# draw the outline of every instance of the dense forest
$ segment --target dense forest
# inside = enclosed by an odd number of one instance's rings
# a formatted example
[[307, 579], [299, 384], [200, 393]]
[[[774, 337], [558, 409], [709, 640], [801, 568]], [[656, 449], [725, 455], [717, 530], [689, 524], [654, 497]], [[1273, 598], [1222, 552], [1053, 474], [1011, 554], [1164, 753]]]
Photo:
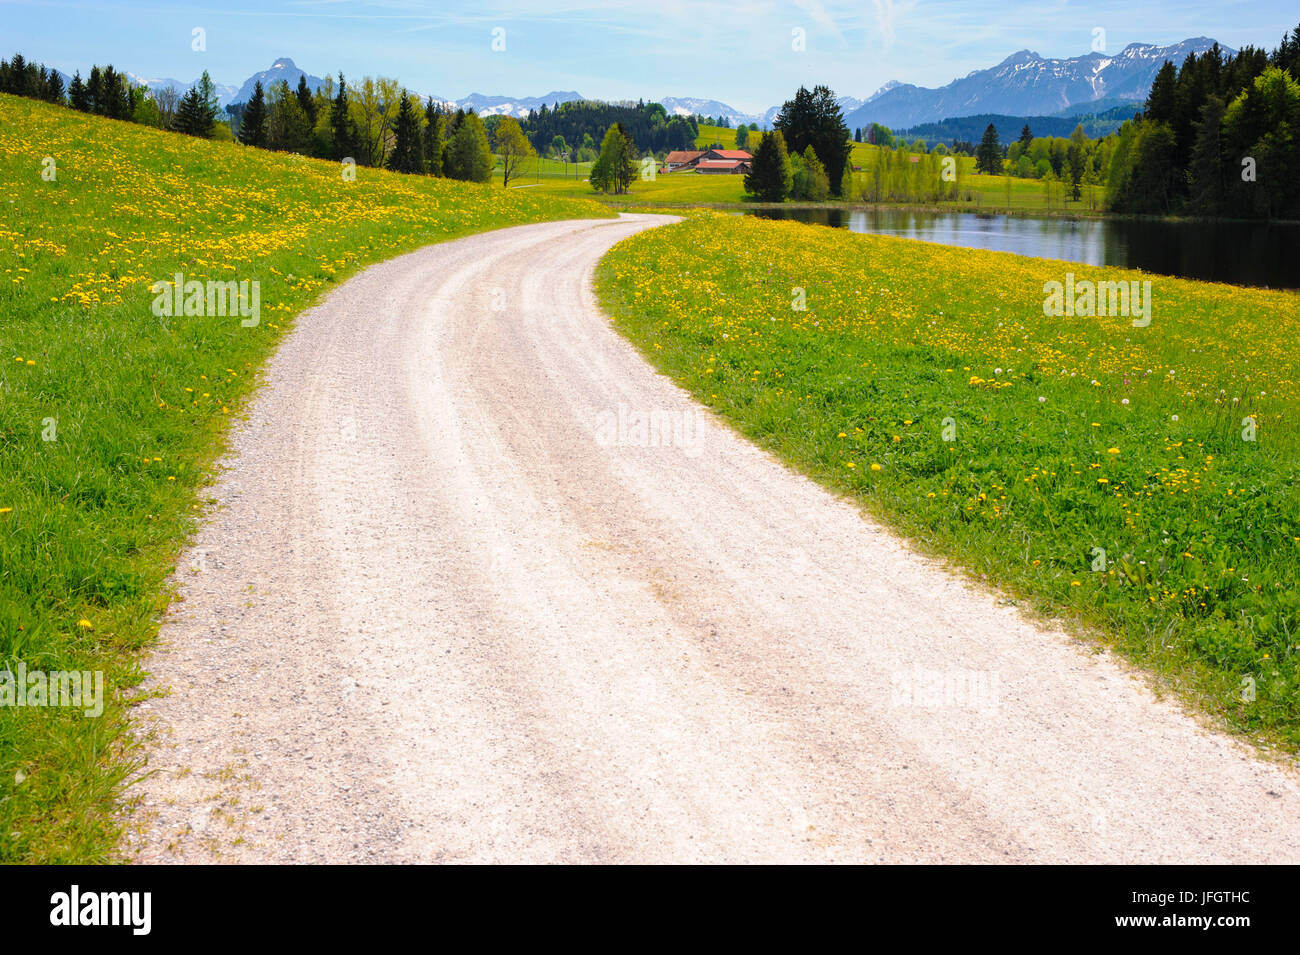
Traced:
[[1226, 58], [1217, 45], [1202, 55], [1189, 55], [1179, 68], [1166, 61], [1157, 75], [1141, 115], [1121, 128], [1108, 171], [1107, 198], [1111, 210], [1140, 213], [1183, 213], [1248, 218], [1300, 218], [1300, 84], [1300, 25], [1270, 54], [1249, 46]]
[[520, 125], [539, 154], [573, 151], [573, 158], [582, 161], [594, 158], [594, 144], [600, 142], [610, 127], [617, 123], [640, 152], [662, 154], [671, 150], [694, 149], [698, 128], [693, 118], [668, 115], [660, 103], [610, 103], [588, 100], [576, 100], [532, 111]]
[[[988, 124], [993, 123], [1003, 141], [1010, 141], [1024, 125], [1029, 125], [1039, 136], [1067, 138], [1078, 125], [1089, 138], [1100, 138], [1115, 132], [1141, 108], [1139, 103], [1124, 103], [1094, 112], [1081, 112], [1067, 116], [1015, 116], [1000, 114], [979, 114], [917, 125], [904, 130], [893, 131], [894, 137], [909, 140], [920, 139], [931, 145], [941, 143], [951, 146], [954, 142], [977, 142]], [[857, 139], [861, 141], [860, 129]]]

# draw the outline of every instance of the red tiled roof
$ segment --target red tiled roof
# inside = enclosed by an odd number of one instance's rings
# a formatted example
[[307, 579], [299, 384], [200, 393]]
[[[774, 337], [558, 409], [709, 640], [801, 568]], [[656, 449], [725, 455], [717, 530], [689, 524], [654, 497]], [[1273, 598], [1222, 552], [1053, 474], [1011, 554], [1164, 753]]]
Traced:
[[747, 151], [741, 150], [714, 149], [709, 152], [715, 156], [727, 160], [738, 160], [747, 161], [753, 158]]
[[747, 160], [733, 159], [715, 160], [709, 159], [707, 160], [701, 160], [696, 166], [697, 169], [733, 169]]
[[688, 163], [704, 155], [706, 151], [700, 150], [691, 151], [683, 150], [677, 150], [675, 151], [670, 151], [665, 159], [665, 163], [671, 165]]

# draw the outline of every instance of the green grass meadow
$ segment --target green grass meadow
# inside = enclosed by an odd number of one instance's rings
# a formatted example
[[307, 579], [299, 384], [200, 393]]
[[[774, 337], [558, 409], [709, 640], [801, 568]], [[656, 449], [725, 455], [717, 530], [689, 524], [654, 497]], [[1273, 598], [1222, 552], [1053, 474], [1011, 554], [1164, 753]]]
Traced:
[[[115, 859], [119, 831], [113, 810], [126, 778], [140, 766], [126, 722], [142, 659], [169, 599], [168, 577], [204, 509], [205, 490], [228, 427], [257, 385], [259, 370], [299, 312], [367, 264], [431, 243], [511, 224], [611, 215], [602, 204], [364, 169], [348, 182], [337, 164], [198, 140], [0, 94], [0, 407], [0, 671], [102, 671], [108, 706], [98, 719], [68, 708], [0, 706], [0, 862], [101, 862]], [[260, 323], [248, 328], [241, 317], [157, 317], [150, 285], [180, 272], [188, 279], [260, 281]]]

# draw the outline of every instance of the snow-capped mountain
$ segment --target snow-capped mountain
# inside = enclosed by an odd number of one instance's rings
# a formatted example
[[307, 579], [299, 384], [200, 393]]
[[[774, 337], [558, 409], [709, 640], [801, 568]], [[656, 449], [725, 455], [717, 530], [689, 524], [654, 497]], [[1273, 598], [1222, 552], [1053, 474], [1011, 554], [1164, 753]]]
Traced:
[[492, 96], [475, 93], [453, 103], [454, 107], [466, 110], [472, 110], [481, 116], [500, 115], [508, 115], [517, 118], [525, 118], [532, 109], [539, 109], [543, 105], [552, 108], [558, 103], [585, 99], [582, 95], [574, 91], [553, 91], [539, 97], [524, 97]]
[[890, 80], [875, 91], [863, 101], [863, 105], [874, 101], [878, 98], [901, 85], [902, 85], [898, 80]]
[[271, 67], [247, 78], [234, 95], [230, 102], [247, 103], [253, 95], [256, 83], [261, 81], [264, 91], [269, 92], [274, 85], [282, 81], [286, 81], [291, 89], [297, 89], [300, 77], [306, 76], [307, 87], [314, 92], [324, 82], [321, 78], [306, 73], [297, 66], [291, 58], [282, 57], [275, 60]]
[[[186, 82], [179, 81], [172, 78], [146, 78], [130, 72], [125, 72], [126, 76], [133, 85], [143, 85], [151, 91], [157, 91], [169, 87], [173, 88], [182, 95], [198, 83], [199, 78]], [[236, 97], [239, 87], [229, 84], [220, 83], [213, 80], [213, 86], [219, 105], [224, 106], [229, 103], [238, 101]]]
[[[1168, 46], [1132, 43], [1116, 54], [1094, 53], [1068, 59], [1046, 58], [1026, 49], [1016, 52], [994, 67], [973, 72], [938, 89], [895, 83], [887, 84], [865, 101], [864, 105], [845, 116], [850, 129], [876, 122], [892, 128], [906, 128], [922, 123], [986, 113], [1013, 115], [1048, 115], [1070, 106], [1104, 99], [1145, 100], [1158, 69], [1167, 59], [1179, 66], [1189, 53], [1203, 53], [1216, 43], [1207, 37], [1196, 37]], [[1223, 48], [1225, 55], [1234, 51]]]
[[685, 116], [700, 115], [708, 117], [725, 116], [733, 127], [757, 122], [761, 126], [768, 125], [765, 116], [745, 113], [734, 108], [725, 103], [711, 99], [688, 97], [667, 97], [657, 100], [666, 110], [670, 116]]

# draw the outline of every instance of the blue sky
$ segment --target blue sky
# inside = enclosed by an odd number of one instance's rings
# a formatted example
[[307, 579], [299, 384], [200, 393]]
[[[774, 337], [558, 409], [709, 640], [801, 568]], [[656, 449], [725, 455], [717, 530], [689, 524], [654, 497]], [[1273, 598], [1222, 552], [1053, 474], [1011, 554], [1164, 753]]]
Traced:
[[[1107, 52], [1117, 52], [1130, 42], [1168, 43], [1194, 36], [1211, 36], [1234, 48], [1249, 42], [1271, 49], [1300, 19], [1295, 1], [1151, 0], [1087, 3], [966, 0], [734, 0], [722, 4], [688, 0], [500, 0], [429, 2], [414, 0], [236, 0], [224, 3], [190, 4], [145, 0], [107, 0], [103, 2], [0, 0], [0, 55], [19, 52], [67, 71], [105, 61], [142, 76], [191, 80], [206, 68], [218, 82], [237, 83], [284, 55], [317, 76], [330, 72], [394, 76], [413, 90], [456, 99], [473, 92], [526, 96], [570, 88], [586, 96], [607, 99], [694, 96], [718, 99], [742, 110], [758, 112], [787, 98], [799, 84], [825, 83], [841, 95], [864, 97], [890, 79], [936, 87], [1026, 47], [1049, 57], [1089, 53], [1094, 28], [1104, 28]], [[206, 30], [206, 52], [192, 51], [192, 29]], [[492, 51], [493, 29], [504, 30], [504, 51]], [[793, 30], [804, 30], [805, 50], [793, 50]]]

